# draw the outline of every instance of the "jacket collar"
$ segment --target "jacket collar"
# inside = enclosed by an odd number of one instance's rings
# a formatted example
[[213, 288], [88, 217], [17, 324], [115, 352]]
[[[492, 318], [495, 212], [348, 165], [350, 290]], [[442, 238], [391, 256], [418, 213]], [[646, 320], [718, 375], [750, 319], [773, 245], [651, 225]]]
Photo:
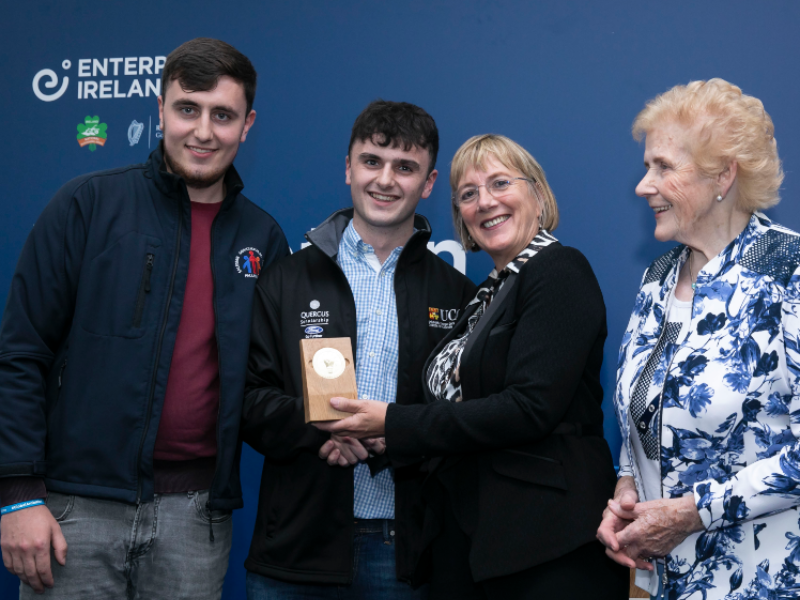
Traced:
[[[305, 238], [324, 253], [336, 261], [340, 242], [346, 228], [352, 219], [354, 212], [354, 208], [347, 208], [335, 212], [318, 226], [305, 234]], [[415, 231], [404, 246], [398, 261], [419, 260], [427, 250], [427, 243], [431, 235], [431, 229], [428, 221], [423, 215], [415, 214], [414, 219], [414, 225]]]
[[[752, 244], [772, 226], [771, 220], [762, 213], [757, 212], [752, 215], [748, 224], [737, 237], [703, 267], [697, 275], [696, 284], [698, 289], [728, 272], [733, 265], [740, 263], [746, 252], [751, 248]], [[661, 282], [661, 297], [665, 298], [676, 283], [680, 267], [684, 264], [690, 254], [689, 248], [683, 244], [671, 250], [669, 254], [673, 257], [673, 264]]]
[[[178, 197], [189, 196], [183, 178], [168, 171], [164, 159], [162, 140], [157, 147], [150, 155], [146, 164], [145, 175], [153, 180], [158, 189], [165, 195]], [[238, 195], [245, 187], [235, 167], [231, 164], [224, 177], [226, 196], [225, 201]]]

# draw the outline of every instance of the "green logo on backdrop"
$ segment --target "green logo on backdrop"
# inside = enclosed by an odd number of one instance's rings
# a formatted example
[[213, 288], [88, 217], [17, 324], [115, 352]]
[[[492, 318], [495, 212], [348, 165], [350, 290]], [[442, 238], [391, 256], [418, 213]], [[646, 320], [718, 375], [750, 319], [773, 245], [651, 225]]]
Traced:
[[104, 146], [107, 138], [107, 124], [101, 123], [98, 116], [86, 116], [83, 123], [77, 125], [77, 141], [81, 147], [89, 146], [89, 150], [94, 152], [98, 146]]

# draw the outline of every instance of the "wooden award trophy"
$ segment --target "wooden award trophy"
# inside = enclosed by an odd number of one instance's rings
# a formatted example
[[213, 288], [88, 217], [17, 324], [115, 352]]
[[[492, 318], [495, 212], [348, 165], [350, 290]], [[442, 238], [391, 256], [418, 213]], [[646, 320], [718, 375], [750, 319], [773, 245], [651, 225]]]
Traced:
[[316, 338], [300, 340], [300, 350], [302, 370], [305, 422], [313, 422], [338, 420], [352, 415], [335, 409], [330, 404], [330, 398], [335, 397], [358, 399], [351, 339], [347, 338]]

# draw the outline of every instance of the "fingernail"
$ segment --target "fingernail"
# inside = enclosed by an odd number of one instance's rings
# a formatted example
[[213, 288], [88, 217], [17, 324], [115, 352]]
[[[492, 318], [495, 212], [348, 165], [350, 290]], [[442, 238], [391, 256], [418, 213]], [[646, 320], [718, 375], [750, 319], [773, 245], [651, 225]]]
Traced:
[[338, 398], [331, 398], [331, 405], [337, 409], [340, 403]]

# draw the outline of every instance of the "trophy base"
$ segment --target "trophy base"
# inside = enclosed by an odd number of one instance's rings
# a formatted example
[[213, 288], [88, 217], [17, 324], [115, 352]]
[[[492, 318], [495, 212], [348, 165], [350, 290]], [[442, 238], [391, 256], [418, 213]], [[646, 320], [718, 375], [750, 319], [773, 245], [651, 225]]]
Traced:
[[348, 417], [352, 414], [336, 410], [330, 404], [330, 398], [335, 397], [358, 399], [351, 338], [314, 338], [300, 340], [300, 351], [302, 370], [305, 422], [333, 421]]

